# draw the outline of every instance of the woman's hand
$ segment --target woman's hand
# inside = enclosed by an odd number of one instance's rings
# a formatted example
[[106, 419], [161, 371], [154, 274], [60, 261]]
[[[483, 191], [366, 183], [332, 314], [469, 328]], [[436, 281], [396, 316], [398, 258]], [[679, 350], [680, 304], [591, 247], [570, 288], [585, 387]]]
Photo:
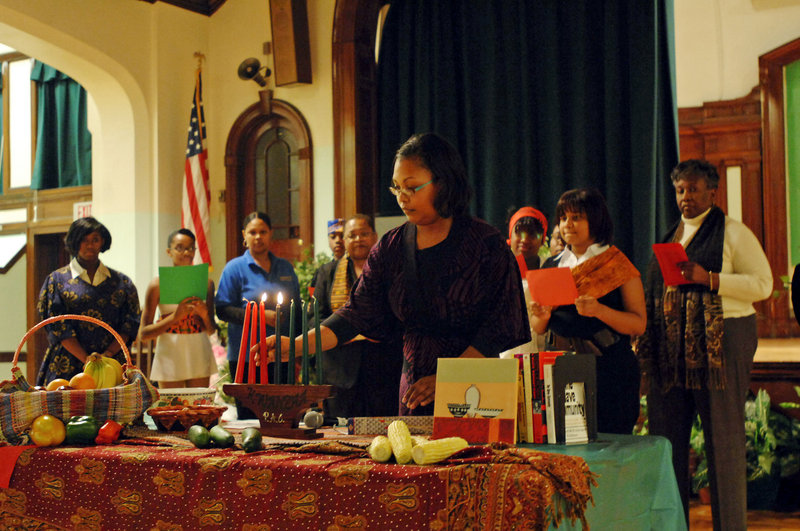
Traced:
[[530, 305], [531, 321], [530, 325], [534, 332], [538, 334], [543, 334], [547, 329], [552, 313], [553, 307], [540, 305], [538, 302], [532, 301]]
[[436, 380], [436, 375], [430, 375], [425, 377], [421, 378], [411, 385], [402, 398], [402, 403], [412, 410], [419, 406], [426, 406], [434, 401]]
[[574, 300], [578, 315], [589, 317], [598, 317], [605, 306], [602, 304], [594, 297], [586, 295], [581, 295]]
[[202, 305], [205, 309], [207, 315], [207, 308], [205, 308], [205, 302], [200, 298], [192, 296], [184, 299], [179, 303], [174, 313], [174, 316], [177, 321], [197, 312], [198, 305]]
[[[275, 361], [276, 347], [277, 340], [275, 335], [271, 335], [265, 339], [267, 358], [267, 363], [271, 363]], [[289, 358], [288, 354], [292, 338], [285, 336], [281, 336], [281, 361], [288, 362]], [[254, 359], [257, 366], [260, 366], [261, 362], [260, 355], [260, 343], [255, 343], [250, 350], [250, 354], [254, 356]]]
[[532, 315], [540, 319], [544, 319], [548, 320], [550, 319], [553, 307], [551, 306], [544, 306], [534, 301], [530, 303], [530, 307]]
[[706, 270], [699, 264], [695, 262], [688, 261], [686, 262], [680, 262], [677, 264], [681, 271], [682, 276], [688, 281], [692, 283], [709, 286], [709, 272]]

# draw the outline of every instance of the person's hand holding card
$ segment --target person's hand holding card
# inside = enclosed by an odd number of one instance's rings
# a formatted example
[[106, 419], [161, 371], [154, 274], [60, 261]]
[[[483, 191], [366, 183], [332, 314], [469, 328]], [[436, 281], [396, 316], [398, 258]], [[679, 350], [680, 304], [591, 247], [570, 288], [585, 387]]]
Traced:
[[542, 306], [549, 306], [551, 307], [574, 304], [578, 294], [577, 288], [570, 268], [562, 267], [564, 268], [549, 268], [534, 270], [528, 270], [527, 275], [528, 285], [532, 300]]

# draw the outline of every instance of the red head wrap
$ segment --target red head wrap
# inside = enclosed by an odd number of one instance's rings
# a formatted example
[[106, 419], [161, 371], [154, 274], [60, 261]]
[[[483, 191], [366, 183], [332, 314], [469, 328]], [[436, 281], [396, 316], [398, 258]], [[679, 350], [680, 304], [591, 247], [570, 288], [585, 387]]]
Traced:
[[543, 213], [536, 209], [535, 208], [526, 206], [521, 208], [516, 212], [512, 216], [509, 223], [509, 245], [511, 236], [513, 235], [514, 227], [521, 218], [528, 217], [532, 217], [540, 221], [543, 228], [543, 234], [547, 234], [548, 228], [548, 223], [546, 218]]

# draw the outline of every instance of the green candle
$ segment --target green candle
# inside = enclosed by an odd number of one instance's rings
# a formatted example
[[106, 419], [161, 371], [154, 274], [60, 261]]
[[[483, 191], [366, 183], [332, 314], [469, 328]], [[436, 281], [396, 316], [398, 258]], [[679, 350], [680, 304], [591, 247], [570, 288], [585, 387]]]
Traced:
[[308, 338], [308, 325], [307, 304], [304, 299], [302, 302], [302, 349], [301, 372], [301, 380], [303, 385], [309, 385], [309, 361]]
[[316, 360], [317, 382], [319, 385], [323, 384], [323, 374], [322, 351], [322, 346], [320, 330], [319, 305], [318, 299], [314, 296], [313, 308], [314, 306], [315, 330], [315, 350]]
[[289, 336], [291, 339], [289, 347], [289, 356], [288, 371], [287, 384], [295, 384], [295, 373], [296, 375], [295, 368], [296, 359], [295, 352], [295, 300], [292, 298], [290, 305], [289, 332]]
[[275, 328], [276, 340], [276, 350], [274, 366], [274, 384], [281, 384], [282, 359], [281, 346], [281, 311], [282, 295], [279, 291], [277, 298], [276, 311], [276, 324]]

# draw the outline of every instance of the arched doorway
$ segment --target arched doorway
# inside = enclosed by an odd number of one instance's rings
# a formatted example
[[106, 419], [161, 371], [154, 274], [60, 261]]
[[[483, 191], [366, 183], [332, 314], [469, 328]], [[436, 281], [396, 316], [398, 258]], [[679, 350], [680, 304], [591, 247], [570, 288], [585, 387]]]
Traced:
[[333, 67], [334, 170], [334, 213], [339, 217], [347, 217], [358, 212], [373, 214], [378, 210], [379, 175], [376, 83], [377, 79], [377, 67], [375, 59], [376, 38], [381, 9], [390, 0], [337, 0], [334, 16], [332, 53]]
[[243, 253], [241, 230], [242, 219], [250, 212], [261, 209], [271, 216], [273, 226], [272, 253], [291, 261], [301, 259], [302, 251], [311, 243], [313, 234], [312, 149], [309, 129], [305, 120], [298, 110], [286, 102], [269, 99], [269, 94], [263, 94], [262, 101], [247, 108], [237, 119], [230, 131], [226, 147], [226, 261]]

